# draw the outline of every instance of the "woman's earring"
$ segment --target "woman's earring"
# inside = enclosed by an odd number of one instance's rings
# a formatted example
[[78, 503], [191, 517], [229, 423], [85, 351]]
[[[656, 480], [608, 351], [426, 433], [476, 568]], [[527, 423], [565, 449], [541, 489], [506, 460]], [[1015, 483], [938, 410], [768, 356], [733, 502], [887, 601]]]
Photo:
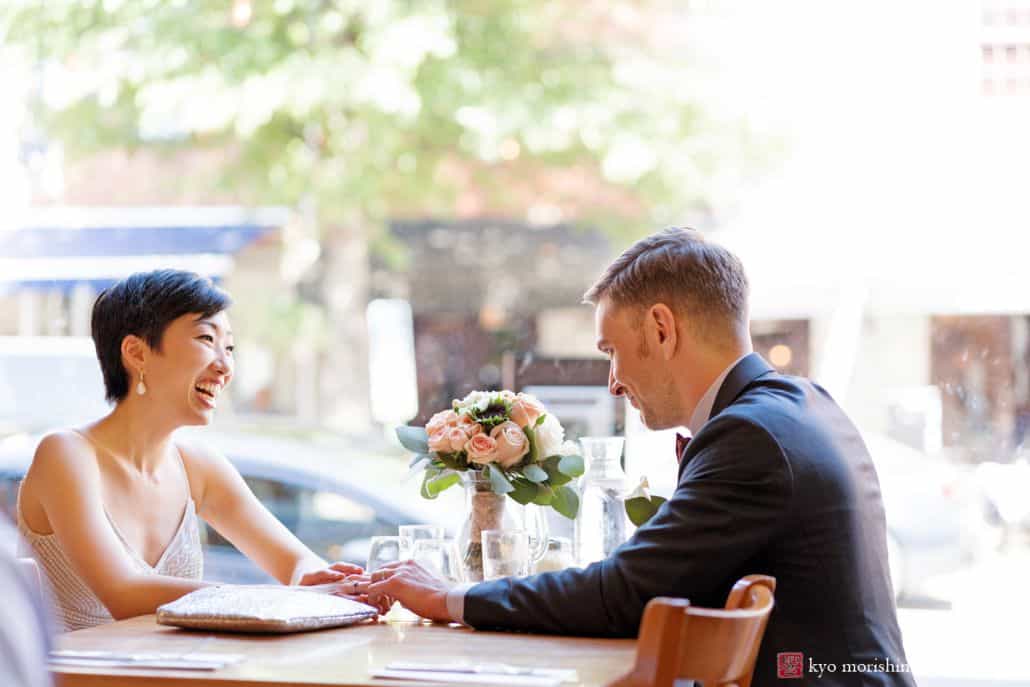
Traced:
[[136, 389], [137, 394], [141, 396], [146, 394], [147, 388], [144, 382], [144, 375], [141, 370], [139, 380]]

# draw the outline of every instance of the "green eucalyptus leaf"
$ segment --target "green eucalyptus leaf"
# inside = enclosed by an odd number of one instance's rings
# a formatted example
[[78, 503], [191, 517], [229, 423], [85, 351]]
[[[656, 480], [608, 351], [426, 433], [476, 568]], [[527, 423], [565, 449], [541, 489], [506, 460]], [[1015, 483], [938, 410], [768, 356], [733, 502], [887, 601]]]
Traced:
[[531, 464], [523, 468], [523, 474], [527, 480], [536, 483], [540, 483], [546, 481], [549, 476], [547, 472], [538, 465]]
[[555, 456], [545, 460], [541, 465], [548, 476], [548, 485], [554, 487], [569, 483], [573, 478], [559, 471], [558, 466], [561, 456]]
[[527, 437], [530, 449], [525, 459], [526, 460], [531, 463], [535, 463], [539, 461], [539, 452], [535, 435], [535, 433], [528, 425], [522, 428]]
[[406, 426], [398, 426], [396, 429], [396, 434], [402, 446], [408, 450], [418, 454], [427, 454], [431, 452], [428, 445], [428, 435], [424, 427]]
[[496, 493], [501, 494], [506, 494], [514, 491], [514, 486], [499, 468], [495, 464], [488, 464], [489, 476], [492, 490]]
[[516, 478], [512, 481], [514, 489], [508, 495], [520, 504], [525, 505], [531, 502], [536, 495], [537, 491], [537, 485], [523, 478]]
[[543, 506], [550, 505], [554, 499], [555, 493], [553, 489], [547, 485], [543, 484], [536, 484], [537, 492], [533, 499], [533, 503]]
[[625, 510], [632, 523], [638, 527], [642, 526], [652, 518], [661, 506], [668, 499], [658, 496], [653, 496], [649, 499], [640, 496], [625, 500]]
[[584, 474], [585, 470], [584, 462], [582, 457], [578, 455], [561, 456], [557, 464], [558, 471], [570, 477], [578, 477]]
[[566, 486], [561, 486], [553, 490], [554, 494], [550, 504], [554, 510], [569, 519], [575, 519], [579, 508], [579, 496], [574, 490]]

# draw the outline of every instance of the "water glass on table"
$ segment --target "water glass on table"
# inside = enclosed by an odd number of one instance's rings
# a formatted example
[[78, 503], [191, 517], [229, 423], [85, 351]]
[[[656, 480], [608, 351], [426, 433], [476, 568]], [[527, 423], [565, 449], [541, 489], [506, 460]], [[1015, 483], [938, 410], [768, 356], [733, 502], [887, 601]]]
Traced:
[[528, 533], [522, 530], [484, 530], [482, 534], [483, 566], [484, 580], [491, 580], [511, 576], [523, 576], [528, 574], [531, 561], [529, 538]]
[[544, 555], [533, 565], [533, 572], [537, 573], [559, 571], [576, 565], [573, 543], [570, 539], [563, 537], [550, 537]]
[[414, 561], [444, 579], [454, 583], [460, 583], [464, 581], [460, 556], [457, 545], [454, 540], [439, 538], [421, 539], [415, 541], [411, 556]]
[[402, 536], [373, 536], [370, 541], [366, 572], [371, 573], [389, 563], [403, 560], [407, 553], [404, 548]]
[[[389, 563], [400, 561], [408, 557], [408, 552], [405, 548], [403, 537], [390, 535], [391, 536], [375, 536], [371, 538], [366, 571], [369, 575]], [[394, 605], [384, 617], [388, 620], [397, 620], [406, 621], [419, 620], [418, 616], [398, 603], [394, 603]]]
[[398, 530], [402, 543], [403, 550], [402, 557], [412, 557], [415, 544], [419, 541], [424, 540], [440, 540], [445, 538], [445, 532], [443, 527], [436, 525], [411, 524], [399, 526]]

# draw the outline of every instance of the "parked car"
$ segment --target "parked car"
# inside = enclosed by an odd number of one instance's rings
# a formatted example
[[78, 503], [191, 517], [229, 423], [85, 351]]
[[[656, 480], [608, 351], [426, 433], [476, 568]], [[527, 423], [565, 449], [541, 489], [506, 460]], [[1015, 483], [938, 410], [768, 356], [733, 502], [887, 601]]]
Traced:
[[1027, 454], [1021, 451], [1012, 463], [986, 462], [979, 464], [975, 471], [975, 482], [983, 515], [987, 525], [986, 532], [980, 547], [983, 552], [990, 552], [1001, 549], [1007, 544], [1024, 541], [1030, 532], [1030, 499], [1026, 498], [1030, 490], [1030, 465]]
[[[885, 507], [888, 551], [894, 590], [897, 597], [923, 595], [930, 591], [927, 584], [936, 575], [956, 571], [972, 557], [982, 534], [983, 521], [969, 486], [969, 475], [958, 467], [924, 453], [879, 433], [862, 431], [863, 435], [876, 468]], [[638, 432], [627, 438], [627, 463], [634, 475], [646, 474], [654, 493], [667, 497], [675, 490], [677, 474], [672, 465], [674, 431]]]
[[[203, 436], [203, 440], [221, 450], [237, 468], [255, 494], [273, 514], [314, 551], [326, 559], [365, 564], [371, 536], [396, 534], [399, 524], [439, 524], [452, 531], [459, 523], [462, 507], [458, 488], [434, 502], [422, 501], [416, 481], [403, 482], [407, 464], [401, 457], [346, 454], [305, 442], [192, 429], [182, 433]], [[202, 532], [205, 554], [204, 579], [238, 583], [271, 582], [271, 578], [205, 523]], [[0, 507], [14, 520], [18, 489], [40, 437], [21, 434], [0, 441]]]
[[955, 571], [974, 557], [984, 524], [971, 484], [969, 472], [940, 458], [933, 457], [884, 435], [872, 432], [863, 432], [863, 437], [877, 470], [886, 514], [888, 551], [893, 584], [896, 596], [914, 596], [928, 591], [927, 584], [933, 576]]

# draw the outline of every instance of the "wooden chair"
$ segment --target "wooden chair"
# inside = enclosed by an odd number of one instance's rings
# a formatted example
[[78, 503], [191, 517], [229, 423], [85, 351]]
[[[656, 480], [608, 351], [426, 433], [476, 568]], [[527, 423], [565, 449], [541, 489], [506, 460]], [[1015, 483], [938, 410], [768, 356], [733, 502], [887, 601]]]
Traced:
[[749, 575], [739, 580], [731, 590], [724, 609], [693, 608], [687, 599], [660, 597], [651, 600], [646, 606], [639, 635], [635, 665], [628, 674], [611, 683], [608, 687], [671, 687], [677, 679], [694, 680], [703, 683], [704, 687], [749, 687], [760, 644], [774, 603], [775, 579], [769, 576]]

